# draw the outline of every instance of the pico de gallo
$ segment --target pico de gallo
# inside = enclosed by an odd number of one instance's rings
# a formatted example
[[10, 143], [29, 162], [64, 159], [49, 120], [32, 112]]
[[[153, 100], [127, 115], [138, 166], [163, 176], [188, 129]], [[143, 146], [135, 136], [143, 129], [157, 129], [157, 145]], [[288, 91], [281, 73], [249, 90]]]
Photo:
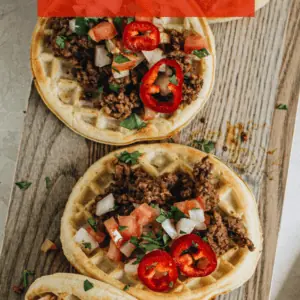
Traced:
[[192, 30], [188, 20], [181, 25], [172, 23], [171, 18], [115, 17], [117, 18], [49, 18], [48, 27], [53, 34], [45, 39], [46, 46], [50, 47], [55, 56], [63, 58], [69, 62], [71, 71], [64, 75], [78, 81], [82, 88], [82, 93], [79, 104], [84, 107], [90, 107], [103, 110], [105, 114], [116, 120], [119, 126], [132, 130], [139, 130], [145, 127], [149, 121], [157, 117], [160, 113], [173, 114], [177, 109], [194, 101], [202, 88], [204, 67], [203, 59], [211, 54], [206, 38]]
[[153, 177], [138, 164], [140, 158], [143, 154], [137, 151], [131, 153], [124, 151], [115, 158], [113, 182], [107, 188], [105, 194], [98, 196], [85, 225], [78, 229], [74, 239], [87, 254], [91, 253], [100, 248], [107, 249], [107, 258], [118, 264], [123, 263], [125, 272], [130, 276], [137, 276], [149, 289], [159, 292], [166, 292], [176, 287], [178, 276], [185, 277], [206, 277], [217, 269], [217, 259], [233, 247], [247, 247], [251, 252], [255, 249], [253, 243], [247, 236], [247, 232], [241, 219], [227, 215], [218, 208], [219, 198], [217, 191], [220, 184], [218, 177], [213, 172], [213, 165], [207, 156], [194, 165], [192, 173], [187, 173], [180, 170], [172, 173], [165, 173], [157, 177]]

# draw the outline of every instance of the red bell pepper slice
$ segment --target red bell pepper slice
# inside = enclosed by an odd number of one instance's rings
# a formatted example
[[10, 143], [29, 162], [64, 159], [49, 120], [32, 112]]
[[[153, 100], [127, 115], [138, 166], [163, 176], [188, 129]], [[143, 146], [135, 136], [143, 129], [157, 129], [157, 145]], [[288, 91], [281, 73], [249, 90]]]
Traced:
[[142, 21], [136, 21], [126, 25], [123, 34], [123, 42], [125, 47], [133, 51], [149, 50], [153, 50], [159, 46], [160, 40], [160, 34], [158, 28], [150, 22]]
[[[182, 92], [183, 78], [184, 78], [182, 70], [179, 64], [175, 60], [167, 59], [162, 59], [149, 69], [149, 71], [144, 75], [140, 89], [140, 97], [145, 106], [157, 112], [166, 113], [171, 113], [175, 111], [179, 106], [182, 100]], [[176, 84], [169, 82], [168, 87], [173, 96], [172, 101], [159, 101], [152, 95], [160, 93], [160, 87], [154, 84], [159, 74], [159, 70], [162, 65], [166, 65], [174, 69], [177, 83]]]
[[138, 275], [140, 280], [150, 289], [154, 291], [161, 292], [167, 291], [171, 289], [174, 285], [178, 277], [178, 272], [175, 263], [172, 258], [167, 252], [160, 250], [154, 250], [143, 257], [139, 265], [138, 270]]
[[179, 269], [180, 269], [181, 273], [189, 277], [202, 277], [206, 276], [210, 274], [216, 269], [217, 265], [217, 259], [216, 255], [208, 243], [204, 242], [198, 235], [192, 234], [187, 234], [175, 240], [171, 247], [171, 251], [170, 253]]

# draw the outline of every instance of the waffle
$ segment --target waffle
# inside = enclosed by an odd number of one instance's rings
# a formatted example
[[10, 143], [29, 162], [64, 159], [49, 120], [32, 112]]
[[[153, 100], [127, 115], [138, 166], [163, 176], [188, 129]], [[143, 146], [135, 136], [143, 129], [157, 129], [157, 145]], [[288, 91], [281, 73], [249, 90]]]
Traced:
[[[203, 106], [211, 93], [214, 81], [215, 73], [215, 49], [214, 38], [206, 20], [197, 18], [188, 18], [190, 25], [197, 32], [206, 37], [209, 45], [208, 49], [211, 54], [201, 60], [201, 71], [204, 83], [197, 99], [188, 105], [181, 105], [174, 114], [157, 114], [155, 119], [147, 122], [147, 126], [139, 130], [129, 130], [120, 126], [120, 121], [111, 117], [104, 113], [103, 109], [97, 109], [92, 107], [88, 107], [86, 101], [81, 100], [82, 90], [78, 82], [73, 79], [70, 71], [72, 66], [65, 60], [55, 57], [50, 49], [46, 47], [44, 41], [46, 37], [51, 35], [52, 31], [47, 26], [47, 18], [39, 18], [33, 34], [31, 52], [31, 65], [35, 84], [44, 102], [51, 111], [72, 130], [81, 135], [97, 142], [119, 145], [126, 145], [135, 142], [145, 140], [164, 139], [173, 135], [189, 123]], [[174, 18], [175, 21], [183, 26], [183, 19]]]
[[[230, 17], [226, 18], [207, 18], [209, 24], [210, 23], [216, 23], [232, 21], [233, 20], [237, 20], [241, 18], [239, 17]], [[255, 11], [257, 11], [266, 5], [269, 1], [270, 0], [255, 0]]]
[[[64, 253], [72, 265], [81, 273], [108, 283], [120, 289], [129, 283], [130, 287], [127, 292], [139, 299], [209, 299], [217, 295], [226, 293], [240, 286], [252, 276], [258, 262], [262, 248], [262, 237], [256, 202], [248, 187], [237, 175], [214, 156], [209, 155], [209, 159], [214, 165], [214, 176], [218, 177], [220, 187], [218, 191], [220, 198], [219, 208], [226, 214], [242, 218], [249, 237], [254, 243], [256, 250], [252, 252], [245, 248], [233, 247], [218, 259], [217, 269], [210, 275], [202, 278], [190, 278], [183, 280], [178, 280], [171, 292], [165, 293], [157, 293], [153, 292], [143, 285], [138, 279], [125, 274], [122, 263], [115, 264], [106, 257], [106, 249], [95, 249], [92, 253], [86, 254], [74, 240], [74, 236], [79, 228], [87, 223], [87, 219], [92, 216], [91, 211], [97, 195], [102, 194], [112, 181], [116, 156], [125, 150], [122, 149], [105, 156], [90, 167], [74, 188], [67, 203], [61, 223], [61, 239]], [[172, 144], [154, 144], [150, 145], [138, 145], [124, 149], [129, 152], [137, 151], [144, 153], [139, 158], [137, 167], [141, 166], [144, 170], [153, 176], [158, 176], [166, 172], [174, 172], [181, 170], [191, 174], [193, 165], [208, 154], [187, 146]]]
[[[42, 277], [36, 280], [30, 287], [28, 291], [25, 296], [25, 300], [38, 300], [48, 295], [55, 296], [54, 299], [57, 300], [117, 300], [125, 299], [126, 300], [134, 300], [135, 298], [107, 284], [81, 275], [75, 274], [68, 274], [58, 273], [56, 274]], [[87, 291], [84, 291], [84, 281], [87, 280], [93, 284], [93, 288]], [[50, 296], [49, 299], [52, 300]]]

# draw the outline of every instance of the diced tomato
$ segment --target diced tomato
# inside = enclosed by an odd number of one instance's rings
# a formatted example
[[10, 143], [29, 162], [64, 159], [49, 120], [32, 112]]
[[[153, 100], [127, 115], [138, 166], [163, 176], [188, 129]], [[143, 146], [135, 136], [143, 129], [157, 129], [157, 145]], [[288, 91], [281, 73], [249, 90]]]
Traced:
[[111, 39], [117, 35], [117, 31], [115, 27], [112, 23], [108, 22], [104, 21], [106, 22], [102, 22], [97, 25], [89, 30], [88, 34], [92, 40], [98, 42], [102, 40], [106, 40]]
[[149, 108], [145, 106], [144, 107], [144, 113], [142, 117], [142, 119], [146, 121], [151, 120], [153, 120], [155, 117], [157, 113], [153, 110], [152, 110]]
[[195, 208], [200, 208], [200, 205], [198, 201], [196, 200], [187, 200], [185, 201], [174, 203], [174, 207], [175, 206], [185, 214], [188, 215], [189, 210], [191, 210]]
[[200, 208], [203, 210], [205, 210], [205, 202], [203, 198], [199, 196], [197, 197], [196, 198], [196, 199], [200, 205]]
[[124, 241], [124, 240], [119, 230], [118, 229], [119, 225], [118, 224], [114, 218], [115, 217], [111, 217], [111, 218], [105, 221], [104, 224], [104, 225], [110, 236], [112, 240], [116, 245], [119, 249], [120, 247]]
[[158, 215], [158, 211], [148, 205], [149, 204], [144, 203], [143, 204], [136, 208], [131, 214], [131, 215], [136, 216], [138, 224], [142, 226], [144, 226], [154, 221], [155, 219]]
[[105, 233], [101, 232], [95, 232], [94, 229], [92, 229], [89, 225], [86, 229], [86, 230], [90, 236], [92, 236], [99, 244], [103, 242], [105, 238]]
[[199, 34], [195, 35], [190, 35], [185, 39], [184, 48], [184, 52], [186, 53], [190, 53], [194, 50], [200, 50], [205, 48], [206, 49], [208, 48], [208, 44], [205, 38]]
[[[119, 230], [125, 241], [130, 239], [133, 236], [139, 237], [141, 234], [141, 227], [138, 225], [136, 217], [137, 216], [131, 215], [127, 216], [118, 216], [119, 226]], [[120, 227], [124, 227], [126, 229], [122, 229], [121, 231]]]
[[112, 260], [116, 262], [117, 262], [121, 261], [122, 255], [120, 251], [112, 240], [110, 240], [109, 248], [107, 253], [107, 257]]
[[140, 16], [136, 16], [135, 19], [135, 21], [143, 21], [152, 22], [153, 20], [153, 18], [151, 17]]

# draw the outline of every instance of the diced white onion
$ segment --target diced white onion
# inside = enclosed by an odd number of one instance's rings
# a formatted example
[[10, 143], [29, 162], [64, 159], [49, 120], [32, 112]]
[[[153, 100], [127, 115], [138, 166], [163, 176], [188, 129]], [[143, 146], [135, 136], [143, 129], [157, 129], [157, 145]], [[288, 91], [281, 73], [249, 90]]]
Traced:
[[113, 77], [117, 79], [120, 78], [124, 77], [129, 76], [129, 70], [126, 70], [118, 72], [113, 70], [112, 73], [113, 73]]
[[175, 239], [178, 235], [176, 230], [170, 219], [165, 219], [167, 220], [163, 221], [162, 226], [166, 233], [173, 239]]
[[171, 40], [169, 34], [165, 32], [161, 32], [160, 35], [160, 44], [165, 44], [170, 43]]
[[111, 193], [98, 202], [96, 206], [96, 215], [99, 216], [103, 215], [112, 210], [114, 210], [113, 209], [115, 205], [115, 199], [112, 193]]
[[193, 210], [189, 210], [189, 215], [191, 220], [195, 221], [198, 224], [194, 227], [199, 230], [203, 230], [206, 229], [205, 220], [204, 211], [201, 209], [191, 209]]
[[133, 264], [136, 260], [137, 259], [132, 259], [134, 260], [130, 260], [127, 264], [124, 265], [124, 269], [125, 273], [131, 274], [132, 275], [136, 275], [137, 273], [139, 264]]
[[117, 47], [113, 41], [114, 40], [105, 40], [105, 44], [108, 51], [114, 54], [116, 54], [120, 53], [120, 49]]
[[151, 68], [155, 63], [156, 63], [165, 57], [162, 49], [158, 48], [155, 49], [151, 51], [142, 51], [143, 54], [148, 62]]
[[77, 232], [74, 238], [76, 242], [82, 245], [84, 244], [82, 243], [89, 243], [91, 246], [91, 251], [99, 247], [99, 245], [95, 239], [90, 235], [89, 234], [84, 228], [80, 228]]
[[130, 256], [134, 250], [135, 250], [136, 246], [129, 242], [128, 242], [123, 245], [122, 246], [120, 249], [120, 250], [126, 257], [130, 257]]
[[95, 65], [99, 67], [103, 67], [110, 64], [111, 63], [111, 59], [108, 55], [107, 56], [108, 52], [103, 45], [99, 45], [101, 46], [96, 46], [95, 53]]
[[176, 229], [178, 234], [190, 234], [194, 229], [197, 223], [193, 220], [187, 218], [183, 218], [179, 220], [176, 225]]
[[71, 19], [69, 22], [69, 27], [72, 32], [76, 32], [76, 19]]

